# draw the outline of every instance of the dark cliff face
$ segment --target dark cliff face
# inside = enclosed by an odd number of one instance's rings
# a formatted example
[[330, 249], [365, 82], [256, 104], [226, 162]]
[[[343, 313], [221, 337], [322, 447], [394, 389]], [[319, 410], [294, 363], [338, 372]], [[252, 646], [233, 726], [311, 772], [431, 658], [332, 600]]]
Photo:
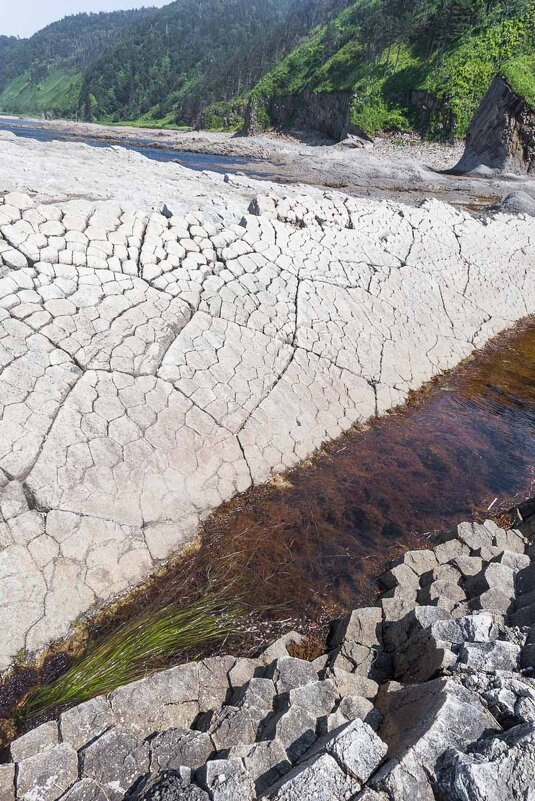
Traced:
[[[306, 130], [316, 131], [336, 141], [344, 140], [349, 133], [354, 133], [351, 123], [351, 94], [347, 92], [315, 92], [306, 90], [299, 93], [274, 97], [267, 102], [264, 111], [270, 121], [275, 127], [283, 129]], [[249, 104], [245, 117], [245, 125], [242, 133], [248, 135], [256, 133], [265, 127], [265, 121], [259, 122], [257, 115], [258, 110], [254, 102]]]
[[465, 153], [454, 171], [463, 173], [472, 171], [482, 167], [502, 172], [509, 172], [521, 174], [535, 174], [535, 110], [529, 107], [526, 102], [513, 91], [504, 78], [497, 76], [483, 99], [467, 133]]

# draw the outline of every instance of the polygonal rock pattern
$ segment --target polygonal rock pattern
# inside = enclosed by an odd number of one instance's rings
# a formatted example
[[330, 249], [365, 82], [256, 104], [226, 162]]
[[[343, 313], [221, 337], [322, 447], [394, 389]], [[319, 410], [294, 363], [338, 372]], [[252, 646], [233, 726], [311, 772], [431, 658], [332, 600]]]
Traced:
[[[182, 217], [143, 213], [124, 204], [78, 200], [42, 204], [19, 192], [3, 196], [0, 206], [0, 612], [6, 622], [0, 645], [0, 670], [9, 666], [20, 651], [32, 651], [67, 633], [75, 618], [142, 580], [153, 567], [194, 536], [199, 520], [225, 500], [308, 456], [324, 442], [400, 402], [414, 389], [535, 308], [534, 233], [526, 219], [499, 215], [484, 223], [433, 200], [416, 209], [310, 190], [310, 196], [260, 198], [238, 225], [229, 212], [190, 213]], [[510, 601], [491, 572], [480, 580], [479, 608], [506, 607]], [[463, 601], [456, 582], [436, 578], [422, 589], [432, 603], [440, 596], [449, 607]], [[384, 599], [400, 609], [415, 599]], [[510, 571], [516, 564], [510, 558], [493, 573]], [[456, 556], [472, 556], [462, 542]]]

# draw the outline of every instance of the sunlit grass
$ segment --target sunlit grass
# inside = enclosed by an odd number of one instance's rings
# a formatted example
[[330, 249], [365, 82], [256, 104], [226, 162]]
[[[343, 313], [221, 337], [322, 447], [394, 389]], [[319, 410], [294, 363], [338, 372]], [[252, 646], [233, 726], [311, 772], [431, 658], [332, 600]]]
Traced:
[[121, 686], [145, 677], [162, 666], [168, 666], [171, 660], [182, 653], [202, 648], [205, 644], [224, 640], [228, 635], [246, 631], [246, 610], [240, 602], [219, 596], [211, 595], [200, 601], [183, 606], [172, 604], [160, 609], [148, 612], [124, 624], [102, 640], [94, 643], [81, 661], [73, 666], [51, 684], [40, 687], [29, 695], [17, 713], [17, 723], [26, 722], [60, 706], [77, 704], [110, 692]]

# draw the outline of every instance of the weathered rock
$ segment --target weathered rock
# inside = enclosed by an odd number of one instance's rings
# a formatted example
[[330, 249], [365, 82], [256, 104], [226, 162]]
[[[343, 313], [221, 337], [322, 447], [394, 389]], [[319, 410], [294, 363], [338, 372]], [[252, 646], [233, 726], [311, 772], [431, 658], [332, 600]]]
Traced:
[[0, 798], [5, 799], [5, 801], [15, 801], [15, 764], [9, 764], [7, 765], [0, 765]]
[[116, 726], [103, 734], [94, 742], [89, 745], [81, 752], [82, 758], [82, 777], [92, 778], [103, 786], [110, 797], [120, 799], [129, 790], [139, 777], [148, 772], [149, 768], [149, 744], [143, 741], [138, 733], [122, 726]]
[[516, 95], [504, 78], [498, 75], [481, 102], [467, 133], [465, 153], [454, 171], [461, 172], [473, 172], [483, 167], [491, 170], [529, 174], [535, 170], [535, 113], [522, 98]]
[[[280, 741], [276, 740], [258, 742], [244, 749], [240, 749], [244, 765], [247, 772], [254, 782], [256, 794], [260, 793], [273, 784], [283, 775], [289, 771], [292, 766]], [[231, 752], [231, 757], [235, 755]]]
[[452, 679], [438, 679], [422, 685], [410, 685], [383, 696], [379, 705], [385, 719], [378, 734], [388, 746], [388, 759], [371, 780], [372, 788], [390, 793], [397, 801], [409, 801], [416, 798], [420, 801], [435, 801], [431, 783], [437, 758], [450, 746], [461, 749], [481, 736], [485, 732], [494, 728], [499, 729], [498, 724], [482, 705], [476, 694], [469, 691]]
[[533, 779], [535, 775], [535, 724], [525, 724], [511, 729], [497, 737], [482, 740], [470, 749], [470, 753], [463, 753], [456, 749], [449, 750], [441, 757], [439, 767], [439, 788], [451, 801], [516, 801], [529, 798], [533, 790]]
[[317, 719], [315, 715], [299, 706], [292, 706], [287, 710], [275, 715], [267, 722], [262, 734], [262, 739], [278, 740], [287, 752], [288, 757], [292, 763], [297, 761], [311, 746], [317, 738]]
[[521, 648], [513, 643], [498, 641], [492, 642], [466, 642], [461, 651], [459, 657], [459, 665], [475, 671], [485, 671], [489, 672], [502, 671], [513, 671], [518, 668], [520, 659]]
[[268, 668], [265, 675], [273, 680], [277, 693], [281, 694], [289, 692], [289, 691], [318, 681], [318, 675], [310, 663], [303, 660], [298, 659], [288, 656], [277, 658]]
[[17, 774], [17, 799], [24, 801], [56, 801], [78, 780], [78, 756], [75, 750], [66, 744], [59, 744], [51, 748], [22, 760], [18, 763]]
[[78, 782], [62, 797], [62, 801], [108, 801], [109, 797], [103, 787], [91, 779], [83, 779]]
[[148, 781], [144, 782], [140, 788], [127, 796], [130, 801], [209, 801], [209, 794], [197, 786], [192, 784], [188, 778], [184, 778], [181, 772], [177, 771], [168, 771], [148, 778]]
[[50, 721], [39, 726], [12, 742], [10, 748], [13, 761], [18, 762], [47, 750], [57, 745], [59, 741], [58, 725], [56, 721]]
[[197, 779], [202, 788], [208, 791], [212, 801], [234, 801], [238, 799], [245, 801], [252, 801], [255, 797], [255, 788], [252, 780], [246, 771], [241, 760], [226, 759], [228, 760], [213, 760], [207, 763], [197, 774]]
[[319, 752], [331, 754], [344, 772], [362, 784], [366, 783], [381, 763], [386, 755], [387, 747], [369, 725], [358, 719], [345, 725], [320, 739], [311, 752], [311, 756]]
[[266, 792], [271, 801], [333, 801], [333, 799], [344, 799], [351, 798], [360, 788], [360, 784], [355, 780], [345, 775], [333, 757], [328, 754], [322, 754], [295, 768], [282, 779], [280, 783]]
[[330, 714], [334, 707], [339, 696], [335, 688], [334, 684], [330, 679], [326, 679], [297, 688], [289, 691], [289, 702], [291, 706], [295, 705], [307, 710], [319, 718]]
[[214, 751], [214, 745], [208, 733], [193, 731], [186, 729], [171, 729], [154, 737], [150, 742], [150, 761], [151, 771], [156, 772], [179, 770], [180, 766], [195, 769], [199, 768], [207, 761]]
[[353, 695], [361, 696], [367, 698], [372, 699], [376, 696], [378, 688], [378, 683], [357, 673], [352, 673], [336, 667], [328, 671], [328, 676], [333, 682], [336, 689], [340, 696]]
[[104, 732], [114, 721], [110, 706], [104, 697], [100, 696], [77, 706], [63, 713], [60, 717], [60, 728], [62, 740], [78, 750]]

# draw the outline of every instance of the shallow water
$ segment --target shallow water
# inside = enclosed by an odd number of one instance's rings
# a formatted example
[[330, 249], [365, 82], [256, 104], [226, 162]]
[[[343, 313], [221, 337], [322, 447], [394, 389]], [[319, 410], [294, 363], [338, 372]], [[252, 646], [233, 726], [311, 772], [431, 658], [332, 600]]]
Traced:
[[191, 152], [163, 148], [150, 139], [138, 139], [131, 143], [125, 141], [107, 142], [97, 138], [66, 132], [55, 131], [36, 127], [33, 120], [5, 118], [0, 116], [0, 131], [10, 131], [21, 137], [43, 142], [59, 141], [76, 142], [81, 142], [97, 148], [109, 148], [113, 146], [119, 146], [139, 153], [150, 159], [161, 162], [176, 162], [183, 166], [196, 171], [206, 170], [219, 173], [242, 173], [250, 177], [266, 179], [270, 177], [277, 178], [276, 173], [267, 173], [265, 169], [260, 171], [259, 166], [263, 163], [262, 159]]

